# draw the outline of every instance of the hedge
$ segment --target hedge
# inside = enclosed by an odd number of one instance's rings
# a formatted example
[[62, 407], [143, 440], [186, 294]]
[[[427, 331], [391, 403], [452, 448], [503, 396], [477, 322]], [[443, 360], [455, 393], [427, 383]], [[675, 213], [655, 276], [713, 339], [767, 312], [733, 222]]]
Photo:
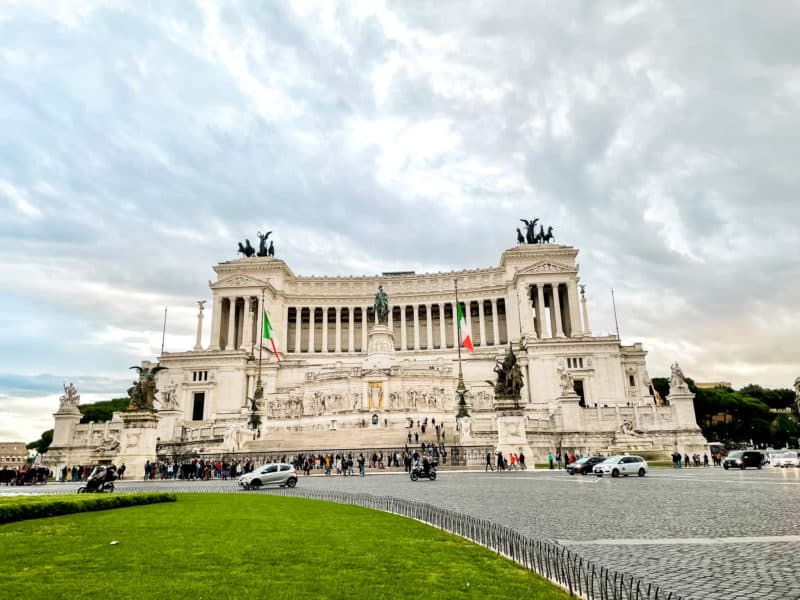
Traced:
[[176, 494], [155, 492], [142, 494], [117, 494], [53, 496], [43, 497], [17, 497], [0, 503], [0, 524], [32, 519], [125, 507], [165, 502], [176, 502]]

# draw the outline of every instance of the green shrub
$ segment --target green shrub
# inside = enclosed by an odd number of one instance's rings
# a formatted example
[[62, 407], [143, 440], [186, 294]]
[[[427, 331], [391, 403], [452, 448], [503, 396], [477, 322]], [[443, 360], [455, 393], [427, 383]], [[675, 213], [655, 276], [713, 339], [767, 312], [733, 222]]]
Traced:
[[167, 493], [148, 493], [144, 494], [127, 494], [77, 495], [26, 497], [17, 497], [5, 499], [0, 503], [0, 524], [32, 519], [49, 517], [84, 512], [97, 511], [123, 507], [176, 501], [176, 495]]

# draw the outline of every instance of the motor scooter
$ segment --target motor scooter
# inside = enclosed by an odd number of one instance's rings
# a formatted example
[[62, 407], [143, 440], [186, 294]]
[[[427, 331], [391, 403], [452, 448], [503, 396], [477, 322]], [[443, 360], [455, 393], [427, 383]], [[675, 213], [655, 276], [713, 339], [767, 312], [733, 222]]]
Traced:
[[427, 469], [425, 464], [426, 460], [421, 463], [417, 463], [413, 465], [410, 474], [411, 481], [416, 481], [422, 478], [427, 478], [432, 481], [436, 480], [437, 475], [436, 470], [436, 466], [438, 466], [438, 461], [427, 461]]
[[94, 468], [87, 480], [85, 485], [78, 488], [78, 493], [93, 493], [114, 492], [114, 481], [116, 478], [116, 468], [112, 465], [110, 466], [99, 466]]

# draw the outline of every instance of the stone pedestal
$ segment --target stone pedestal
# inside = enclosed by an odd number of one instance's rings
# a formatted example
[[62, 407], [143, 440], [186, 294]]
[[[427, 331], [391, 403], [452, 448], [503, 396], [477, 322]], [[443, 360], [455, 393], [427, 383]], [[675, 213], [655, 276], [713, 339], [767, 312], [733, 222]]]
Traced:
[[495, 396], [494, 408], [497, 413], [497, 448], [507, 458], [510, 453], [524, 453], [527, 469], [534, 469], [534, 457], [527, 438], [526, 427], [526, 421], [519, 397]]
[[180, 439], [180, 434], [176, 430], [182, 418], [182, 411], [176, 409], [158, 410], [157, 419], [158, 417], [157, 437], [163, 440], [167, 440]]
[[126, 466], [125, 479], [143, 479], [145, 462], [149, 460], [152, 463], [156, 461], [156, 447], [158, 435], [158, 417], [150, 411], [133, 411], [120, 413], [123, 423], [123, 427], [120, 432], [120, 450], [116, 460], [117, 467], [124, 463]]
[[382, 369], [389, 368], [394, 360], [395, 352], [395, 344], [392, 330], [386, 324], [376, 324], [369, 330], [368, 337], [366, 367], [370, 369]]
[[535, 466], [534, 456], [527, 438], [525, 423], [525, 418], [521, 411], [508, 411], [497, 416], [497, 432], [498, 436], [497, 449], [502, 452], [504, 457], [507, 459], [510, 453], [524, 454], [526, 465], [529, 470], [533, 470]]
[[676, 449], [682, 453], [692, 454], [696, 452], [702, 454], [708, 450], [707, 441], [703, 436], [700, 428], [697, 423], [693, 404], [694, 394], [685, 387], [678, 387], [674, 391], [671, 387], [667, 400], [671, 409], [676, 431], [674, 441]]
[[561, 418], [556, 420], [560, 422], [560, 427], [561, 431], [585, 431], [582, 420], [582, 410], [579, 404], [580, 398], [573, 390], [572, 393], [563, 394], [558, 399], [558, 410]]

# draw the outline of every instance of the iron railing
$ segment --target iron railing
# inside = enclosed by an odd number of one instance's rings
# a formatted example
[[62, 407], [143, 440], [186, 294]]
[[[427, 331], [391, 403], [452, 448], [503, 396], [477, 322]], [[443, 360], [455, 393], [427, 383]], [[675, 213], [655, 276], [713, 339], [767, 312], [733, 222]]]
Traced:
[[264, 492], [353, 505], [382, 511], [414, 519], [480, 544], [506, 557], [567, 590], [571, 595], [590, 600], [689, 600], [681, 596], [663, 589], [638, 577], [618, 572], [588, 560], [564, 546], [548, 541], [532, 539], [507, 526], [414, 500], [358, 493], [301, 489], [261, 488]]

